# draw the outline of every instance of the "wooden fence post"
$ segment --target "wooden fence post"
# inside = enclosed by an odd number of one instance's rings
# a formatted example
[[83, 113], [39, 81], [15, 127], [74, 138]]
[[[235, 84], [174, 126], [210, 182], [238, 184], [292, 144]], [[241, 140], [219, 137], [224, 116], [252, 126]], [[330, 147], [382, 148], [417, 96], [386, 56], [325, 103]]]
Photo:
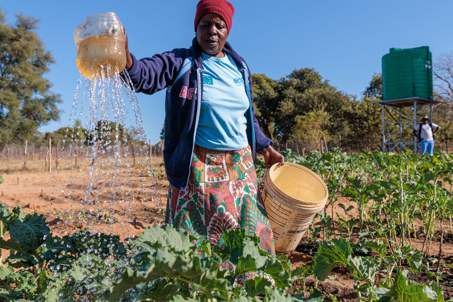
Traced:
[[48, 171], [51, 172], [51, 168], [52, 156], [52, 154], [51, 139], [49, 136], [48, 145]]
[[75, 167], [77, 170], [78, 166], [78, 163], [79, 149], [78, 143], [76, 141], [75, 146]]
[[6, 155], [7, 169], [9, 169], [9, 145], [6, 145], [6, 151], [7, 149]]
[[136, 156], [135, 151], [134, 144], [132, 141], [130, 145], [131, 147], [131, 151], [133, 159], [133, 163], [132, 167], [135, 167], [136, 163]]
[[148, 154], [149, 158], [153, 157], [152, 156], [152, 149], [151, 140], [149, 140], [149, 144], [148, 147], [149, 145]]
[[27, 161], [27, 154], [28, 140], [25, 141], [24, 152], [24, 170], [26, 169]]
[[59, 153], [58, 155], [60, 146], [60, 140], [57, 140], [57, 143], [55, 153], [56, 153], [55, 158], [56, 168], [58, 171], [59, 165]]

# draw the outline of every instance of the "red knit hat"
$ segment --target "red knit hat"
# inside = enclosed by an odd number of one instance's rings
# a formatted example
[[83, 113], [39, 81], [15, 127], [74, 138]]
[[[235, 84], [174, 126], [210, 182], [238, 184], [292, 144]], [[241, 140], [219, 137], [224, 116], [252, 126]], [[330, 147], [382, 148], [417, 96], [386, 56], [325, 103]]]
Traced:
[[194, 24], [195, 31], [197, 30], [197, 26], [202, 17], [210, 13], [214, 13], [220, 15], [223, 19], [227, 25], [228, 33], [230, 32], [232, 24], [232, 20], [234, 13], [234, 9], [233, 5], [229, 2], [225, 0], [200, 0], [197, 6], [197, 9]]

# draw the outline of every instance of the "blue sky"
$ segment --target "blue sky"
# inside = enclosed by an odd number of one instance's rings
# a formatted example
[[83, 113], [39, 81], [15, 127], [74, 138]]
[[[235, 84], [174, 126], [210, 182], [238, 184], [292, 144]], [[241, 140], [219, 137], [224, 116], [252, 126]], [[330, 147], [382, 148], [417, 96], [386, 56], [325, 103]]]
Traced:
[[[452, 16], [453, 0], [381, 0], [377, 1], [363, 0], [283, 0], [279, 1], [261, 0], [231, 0], [236, 10], [230, 35], [228, 40], [247, 61], [253, 73], [260, 73], [274, 79], [279, 79], [287, 75], [297, 68], [313, 68], [333, 86], [347, 94], [360, 96], [368, 84], [373, 74], [381, 72], [381, 59], [392, 47], [407, 48], [429, 45], [435, 63], [439, 56], [453, 52]], [[15, 14], [20, 13], [40, 19], [38, 34], [57, 63], [50, 66], [50, 71], [46, 76], [53, 84], [52, 90], [62, 96], [63, 102], [60, 107], [62, 112], [60, 121], [50, 123], [39, 130], [52, 131], [67, 125], [71, 113], [75, 90], [80, 75], [76, 67], [76, 51], [73, 38], [73, 30], [89, 15], [113, 11], [119, 16], [128, 33], [130, 49], [139, 58], [176, 48], [189, 46], [194, 35], [193, 24], [197, 0], [139, 0], [131, 1], [103, 0], [79, 1], [59, 0], [1, 0], [0, 7], [6, 15], [8, 23], [15, 22]], [[139, 94], [138, 98], [147, 136], [153, 143], [158, 141], [164, 118], [164, 93], [160, 92], [152, 96]]]

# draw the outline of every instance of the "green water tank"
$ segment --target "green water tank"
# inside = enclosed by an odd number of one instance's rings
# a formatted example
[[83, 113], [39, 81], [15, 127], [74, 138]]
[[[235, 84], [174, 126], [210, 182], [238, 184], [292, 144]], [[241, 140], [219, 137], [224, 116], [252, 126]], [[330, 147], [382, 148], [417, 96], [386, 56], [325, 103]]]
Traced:
[[389, 53], [382, 57], [383, 100], [393, 100], [411, 98], [420, 98], [432, 100], [433, 92], [432, 67], [432, 55], [427, 45], [421, 47], [404, 49], [398, 48], [391, 48]]

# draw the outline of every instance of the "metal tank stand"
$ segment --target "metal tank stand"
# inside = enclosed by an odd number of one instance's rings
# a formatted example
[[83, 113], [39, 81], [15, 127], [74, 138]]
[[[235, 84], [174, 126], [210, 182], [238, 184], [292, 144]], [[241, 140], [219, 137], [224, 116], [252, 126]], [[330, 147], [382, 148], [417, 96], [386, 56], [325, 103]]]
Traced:
[[425, 115], [429, 114], [431, 123], [432, 121], [432, 109], [434, 101], [427, 99], [415, 97], [411, 98], [388, 100], [377, 102], [382, 105], [382, 130], [383, 152], [401, 152], [410, 149], [416, 153], [420, 150], [418, 140], [413, 136], [412, 132], [415, 126], [420, 123], [421, 118]]

